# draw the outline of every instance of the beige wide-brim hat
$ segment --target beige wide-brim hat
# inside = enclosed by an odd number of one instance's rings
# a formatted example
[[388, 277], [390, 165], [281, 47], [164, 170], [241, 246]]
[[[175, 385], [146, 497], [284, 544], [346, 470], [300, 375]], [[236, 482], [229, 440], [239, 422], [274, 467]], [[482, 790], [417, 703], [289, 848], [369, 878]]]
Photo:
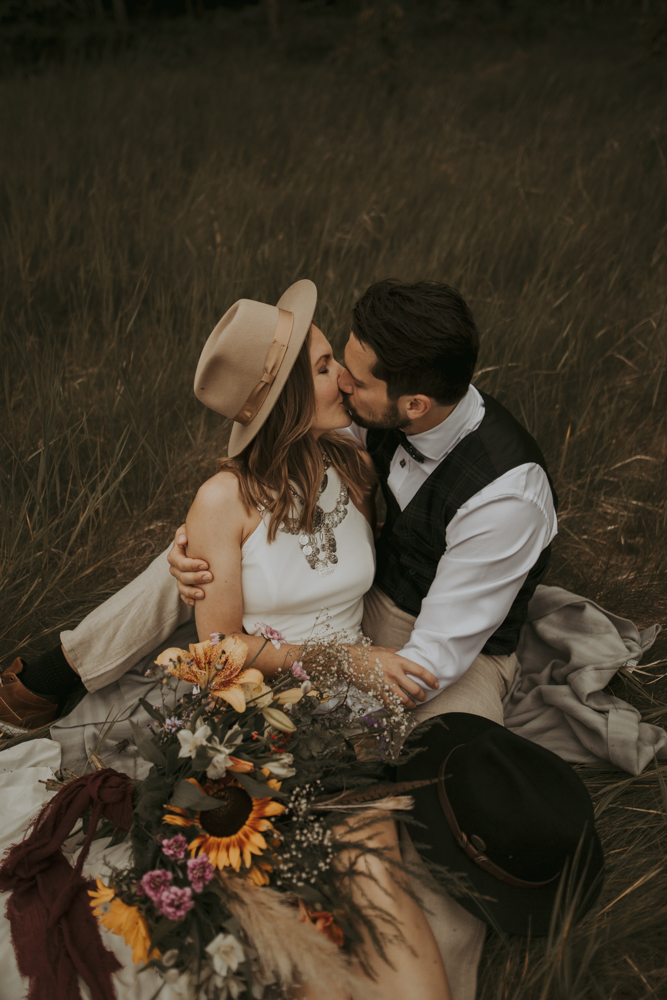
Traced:
[[288, 287], [275, 306], [252, 300], [240, 299], [227, 311], [208, 338], [199, 360], [195, 376], [194, 391], [199, 400], [214, 411], [234, 420], [228, 448], [228, 456], [235, 457], [252, 441], [267, 419], [283, 388], [311, 326], [317, 300], [317, 288], [311, 280], [303, 279]]

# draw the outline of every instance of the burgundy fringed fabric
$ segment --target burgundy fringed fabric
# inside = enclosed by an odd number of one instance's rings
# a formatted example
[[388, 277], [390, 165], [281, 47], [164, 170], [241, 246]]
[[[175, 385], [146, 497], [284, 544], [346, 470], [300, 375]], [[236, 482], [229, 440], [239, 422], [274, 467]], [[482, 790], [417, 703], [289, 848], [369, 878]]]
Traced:
[[[129, 830], [131, 824], [133, 786], [127, 776], [108, 768], [81, 777], [65, 785], [44, 808], [24, 841], [11, 847], [0, 867], [0, 890], [13, 892], [6, 906], [19, 972], [30, 980], [27, 1000], [73, 1000], [80, 995], [77, 973], [88, 986], [93, 1000], [115, 1000], [111, 976], [120, 966], [115, 956], [104, 947], [96, 920], [91, 911], [87, 889], [95, 885], [81, 875], [99, 819], [104, 817], [121, 830]], [[62, 854], [62, 847], [87, 807], [91, 810], [88, 832], [74, 869]]]

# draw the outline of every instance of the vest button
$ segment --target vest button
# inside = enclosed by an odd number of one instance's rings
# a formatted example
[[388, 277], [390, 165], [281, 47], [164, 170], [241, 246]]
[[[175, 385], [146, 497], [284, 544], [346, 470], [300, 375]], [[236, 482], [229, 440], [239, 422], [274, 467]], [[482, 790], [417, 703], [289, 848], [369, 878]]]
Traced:
[[403, 458], [400, 462], [400, 465], [403, 469], [406, 465], [406, 460], [404, 459]]

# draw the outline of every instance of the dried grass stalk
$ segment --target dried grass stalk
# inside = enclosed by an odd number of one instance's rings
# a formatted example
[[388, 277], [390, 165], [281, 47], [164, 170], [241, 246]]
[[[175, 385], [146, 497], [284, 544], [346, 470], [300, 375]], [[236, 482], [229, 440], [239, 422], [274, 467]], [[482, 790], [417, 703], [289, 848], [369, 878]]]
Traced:
[[230, 910], [257, 952], [264, 972], [273, 974], [284, 990], [295, 990], [300, 983], [313, 986], [317, 991], [318, 1000], [340, 1000], [343, 995], [357, 1000], [381, 1000], [371, 981], [356, 972], [343, 952], [310, 924], [299, 920], [298, 911], [288, 903], [284, 895], [268, 887], [258, 888], [239, 876], [222, 873], [220, 879], [224, 887]]

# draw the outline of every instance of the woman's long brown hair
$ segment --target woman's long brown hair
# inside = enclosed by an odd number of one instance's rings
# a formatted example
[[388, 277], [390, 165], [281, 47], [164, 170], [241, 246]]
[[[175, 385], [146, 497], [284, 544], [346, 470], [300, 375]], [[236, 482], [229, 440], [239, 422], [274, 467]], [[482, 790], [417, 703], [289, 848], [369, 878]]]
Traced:
[[310, 334], [305, 340], [283, 389], [266, 421], [252, 442], [238, 456], [219, 460], [219, 469], [234, 472], [238, 479], [243, 500], [248, 507], [262, 506], [269, 513], [268, 542], [275, 540], [279, 528], [289, 516], [296, 517], [297, 511], [289, 488], [290, 482], [304, 502], [298, 527], [309, 534], [314, 528], [315, 510], [324, 473], [323, 450], [347, 486], [352, 500], [358, 505], [374, 484], [372, 474], [362, 460], [356, 446], [333, 431], [325, 432], [316, 440], [310, 432], [316, 411], [315, 396], [310, 351]]

